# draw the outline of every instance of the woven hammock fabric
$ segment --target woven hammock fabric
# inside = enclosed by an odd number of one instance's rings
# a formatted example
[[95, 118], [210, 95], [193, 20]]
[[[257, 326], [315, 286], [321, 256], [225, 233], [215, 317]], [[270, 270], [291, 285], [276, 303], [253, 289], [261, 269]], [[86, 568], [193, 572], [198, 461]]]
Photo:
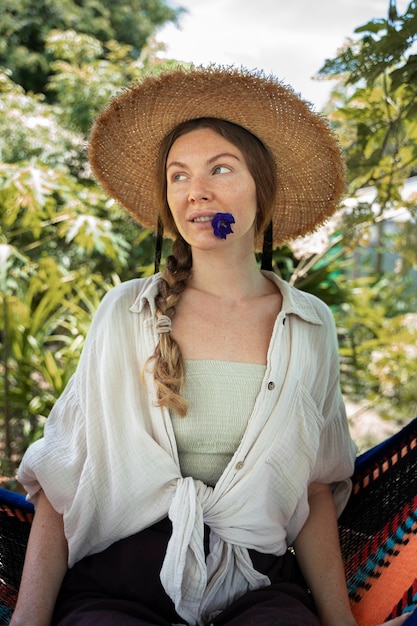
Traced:
[[23, 564], [30, 528], [33, 518], [33, 506], [25, 500], [23, 496], [0, 488], [0, 625], [4, 626], [9, 624], [17, 598]]
[[[397, 434], [359, 457], [356, 462], [352, 495], [339, 521], [340, 538], [348, 588], [352, 609], [359, 626], [375, 626], [417, 607], [417, 417]], [[8, 626], [16, 602], [27, 541], [33, 516], [33, 507], [21, 495], [0, 489], [0, 626]], [[417, 611], [405, 622], [405, 626], [417, 626]]]
[[353, 479], [353, 494], [339, 521], [340, 536], [348, 589], [353, 613], [360, 626], [374, 626], [413, 609], [417, 606], [417, 424], [415, 420], [397, 434], [358, 458]]

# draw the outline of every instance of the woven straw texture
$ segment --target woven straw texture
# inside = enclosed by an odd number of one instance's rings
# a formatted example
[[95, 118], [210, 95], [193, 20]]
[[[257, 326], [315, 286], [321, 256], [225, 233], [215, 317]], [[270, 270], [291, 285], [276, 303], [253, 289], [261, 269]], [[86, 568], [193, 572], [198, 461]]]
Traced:
[[90, 136], [89, 155], [94, 174], [107, 193], [114, 198], [143, 226], [156, 229], [158, 210], [157, 191], [155, 187], [155, 172], [160, 143], [167, 133], [183, 121], [204, 117], [217, 117], [242, 126], [257, 136], [271, 151], [276, 162], [278, 185], [274, 217], [274, 247], [313, 231], [334, 213], [345, 188], [345, 168], [339, 145], [327, 122], [321, 117], [289, 87], [285, 86], [272, 77], [237, 69], [212, 67], [206, 68], [179, 69], [147, 77], [143, 82], [132, 85], [115, 97], [96, 120]]

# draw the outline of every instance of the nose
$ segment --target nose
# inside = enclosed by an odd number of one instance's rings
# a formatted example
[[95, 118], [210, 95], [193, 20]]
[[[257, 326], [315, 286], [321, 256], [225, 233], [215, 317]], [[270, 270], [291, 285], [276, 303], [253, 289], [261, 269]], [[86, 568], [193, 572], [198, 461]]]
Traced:
[[204, 177], [200, 177], [193, 178], [189, 189], [188, 196], [188, 201], [192, 204], [197, 204], [201, 202], [209, 202], [212, 197], [212, 192], [210, 186], [208, 182]]

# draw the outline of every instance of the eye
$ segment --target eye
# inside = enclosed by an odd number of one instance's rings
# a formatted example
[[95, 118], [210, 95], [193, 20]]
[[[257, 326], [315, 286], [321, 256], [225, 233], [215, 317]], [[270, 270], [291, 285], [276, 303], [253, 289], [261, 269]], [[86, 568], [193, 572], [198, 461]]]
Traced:
[[227, 166], [223, 165], [217, 165], [213, 170], [213, 174], [222, 174], [230, 172], [231, 170], [232, 169]]
[[184, 180], [186, 176], [184, 173], [176, 173], [174, 174], [173, 174], [172, 178], [171, 178], [173, 182], [178, 182]]

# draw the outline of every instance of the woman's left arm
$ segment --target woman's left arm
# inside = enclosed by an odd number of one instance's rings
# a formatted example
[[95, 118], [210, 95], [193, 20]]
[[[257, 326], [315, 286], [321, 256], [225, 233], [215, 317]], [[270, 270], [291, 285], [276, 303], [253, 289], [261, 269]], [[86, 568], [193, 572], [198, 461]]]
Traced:
[[[337, 517], [330, 485], [316, 482], [310, 485], [308, 494], [310, 507], [310, 514], [305, 524], [294, 543], [295, 550], [300, 567], [314, 598], [322, 626], [357, 626], [350, 608], [339, 541]], [[406, 614], [384, 623], [380, 626], [401, 626], [410, 614]]]
[[306, 522], [294, 543], [297, 559], [308, 586], [311, 590], [322, 626], [357, 626], [350, 608], [339, 541], [337, 517], [330, 485], [316, 482], [310, 484], [308, 493], [310, 510], [309, 516]]

